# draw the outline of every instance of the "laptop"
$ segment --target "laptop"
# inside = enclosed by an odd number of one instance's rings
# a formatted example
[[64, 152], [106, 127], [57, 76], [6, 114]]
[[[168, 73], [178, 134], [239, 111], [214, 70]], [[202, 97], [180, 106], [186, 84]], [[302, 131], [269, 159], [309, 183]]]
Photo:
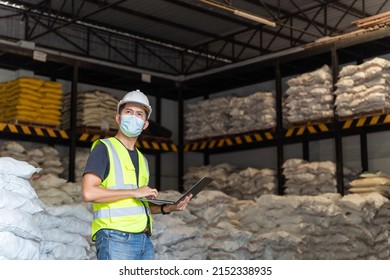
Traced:
[[158, 205], [169, 204], [176, 204], [183, 200], [187, 195], [191, 194], [193, 195], [192, 199], [193, 198], [203, 189], [213, 181], [214, 180], [208, 177], [203, 177], [197, 182], [180, 197], [176, 200], [169, 200], [154, 198], [156, 199], [143, 198], [139, 198], [136, 200], [145, 201]]

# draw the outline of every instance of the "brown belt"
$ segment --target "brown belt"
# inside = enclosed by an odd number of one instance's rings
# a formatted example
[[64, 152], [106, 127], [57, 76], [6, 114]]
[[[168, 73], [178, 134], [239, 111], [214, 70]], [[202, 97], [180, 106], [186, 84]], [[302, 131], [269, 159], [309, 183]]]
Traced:
[[143, 233], [150, 234], [150, 229], [148, 225], [142, 232]]

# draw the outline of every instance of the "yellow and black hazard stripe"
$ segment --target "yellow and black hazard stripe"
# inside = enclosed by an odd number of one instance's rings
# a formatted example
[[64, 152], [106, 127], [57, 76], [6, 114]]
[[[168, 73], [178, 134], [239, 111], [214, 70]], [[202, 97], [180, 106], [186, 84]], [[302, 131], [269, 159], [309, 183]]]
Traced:
[[372, 126], [384, 124], [389, 124], [390, 122], [390, 114], [384, 114], [380, 115], [368, 116], [364, 117], [364, 116], [356, 118], [353, 118], [342, 121], [342, 128], [345, 129], [358, 128], [366, 126]]
[[[157, 141], [148, 139], [146, 140], [142, 139], [138, 139], [137, 144], [136, 142], [136, 147], [140, 149], [152, 150], [166, 152], [177, 152], [178, 150], [177, 146], [173, 143], [169, 141]], [[110, 137], [110, 135], [98, 134], [93, 134], [83, 133], [79, 135], [78, 140], [82, 142], [90, 142], [92, 143], [97, 140], [103, 138]]]
[[273, 132], [269, 131], [263, 131], [259, 132], [238, 135], [231, 135], [220, 137], [213, 139], [209, 139], [196, 141], [185, 144], [184, 149], [185, 152], [194, 151], [202, 151], [207, 150], [218, 149], [227, 147], [231, 147], [245, 144], [249, 144], [259, 142], [274, 140], [274, 136]]
[[178, 150], [177, 146], [173, 143], [169, 142], [164, 142], [149, 140], [140, 140], [136, 142], [136, 147], [140, 149], [150, 150], [166, 152], [177, 152]]
[[83, 142], [92, 142], [92, 143], [99, 139], [105, 138], [108, 136], [101, 134], [97, 134], [81, 133], [78, 137], [78, 141]]
[[0, 132], [7, 133], [26, 135], [30, 136], [47, 137], [61, 139], [69, 139], [69, 136], [65, 130], [61, 130], [57, 129], [44, 127], [32, 126], [21, 124], [0, 123]]
[[330, 131], [330, 123], [320, 123], [318, 124], [310, 124], [302, 125], [300, 126], [287, 129], [284, 135], [286, 138], [291, 137], [297, 136], [301, 136], [305, 134], [312, 134], [328, 132]]

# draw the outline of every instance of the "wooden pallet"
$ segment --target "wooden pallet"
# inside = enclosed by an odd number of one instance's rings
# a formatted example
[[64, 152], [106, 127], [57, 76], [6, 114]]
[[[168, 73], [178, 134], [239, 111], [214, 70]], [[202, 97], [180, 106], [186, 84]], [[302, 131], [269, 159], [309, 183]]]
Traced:
[[274, 133], [276, 129], [275, 127], [271, 128], [262, 130], [255, 130], [247, 131], [239, 133], [231, 134], [220, 135], [208, 137], [199, 138], [192, 140], [186, 140], [185, 142], [188, 144], [192, 144], [202, 142], [218, 141], [225, 138], [244, 137], [250, 135], [248, 136], [260, 133]]
[[159, 143], [173, 143], [173, 140], [171, 139], [160, 137], [149, 135], [145, 135], [141, 134], [138, 138], [138, 141], [153, 141]]
[[[77, 127], [77, 132], [81, 134], [83, 133], [92, 135], [113, 136], [117, 133], [117, 129], [103, 130], [99, 127]], [[141, 134], [138, 139], [141, 141], [143, 140], [147, 141], [166, 142], [172, 142], [172, 140], [167, 138], [159, 137], [154, 136], [145, 134]]]
[[58, 125], [51, 124], [38, 122], [28, 121], [22, 120], [13, 119], [6, 121], [6, 122], [10, 124], [20, 125], [24, 125], [34, 127], [49, 128], [51, 129], [60, 130], [60, 126]]
[[311, 120], [306, 122], [302, 122], [292, 123], [287, 124], [287, 128], [289, 129], [292, 128], [296, 128], [304, 126], [309, 126], [318, 125], [326, 123], [330, 123], [333, 122], [333, 118], [323, 118], [325, 119]]
[[339, 116], [339, 121], [345, 121], [349, 119], [356, 119], [366, 117], [370, 117], [380, 115], [388, 114], [390, 113], [390, 109], [386, 108], [378, 110], [373, 111], [357, 113], [352, 115], [346, 116], [342, 116], [344, 117]]
[[117, 130], [111, 129], [107, 130], [103, 130], [99, 127], [92, 127], [85, 126], [81, 127], [77, 127], [77, 129], [76, 129], [78, 133], [94, 134], [107, 135], [112, 135], [112, 136], [116, 134]]

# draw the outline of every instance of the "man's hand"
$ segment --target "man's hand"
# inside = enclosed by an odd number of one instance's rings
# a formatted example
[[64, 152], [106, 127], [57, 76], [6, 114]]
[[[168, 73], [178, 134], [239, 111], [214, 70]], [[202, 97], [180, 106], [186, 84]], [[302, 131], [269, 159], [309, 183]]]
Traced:
[[153, 199], [157, 197], [158, 196], [158, 192], [157, 189], [148, 187], [149, 186], [143, 186], [139, 188], [135, 191], [135, 198], [141, 198], [145, 197], [149, 198], [153, 198]]
[[192, 198], [192, 196], [194, 195], [190, 194], [187, 196], [177, 204], [167, 205], [164, 208], [164, 209], [166, 212], [181, 211], [185, 210], [185, 209], [189, 202]]

